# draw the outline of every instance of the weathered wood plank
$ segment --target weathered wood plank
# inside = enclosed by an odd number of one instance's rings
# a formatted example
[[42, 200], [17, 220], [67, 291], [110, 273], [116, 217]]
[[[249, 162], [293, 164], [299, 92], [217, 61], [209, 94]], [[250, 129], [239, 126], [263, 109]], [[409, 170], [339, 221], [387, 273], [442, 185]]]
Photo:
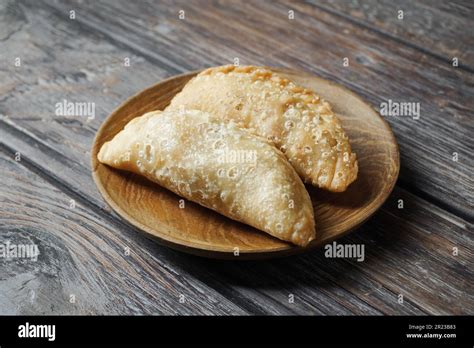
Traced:
[[[295, 297], [310, 295], [313, 287], [322, 287], [332, 292], [336, 290], [333, 286], [348, 290], [386, 314], [398, 314], [406, 311], [405, 306], [416, 306], [409, 313], [452, 314], [465, 314], [474, 312], [474, 296], [469, 290], [472, 286], [474, 260], [474, 241], [470, 233], [472, 225], [460, 220], [404, 191], [396, 188], [392, 198], [377, 215], [355, 233], [339, 241], [365, 245], [366, 259], [362, 262], [351, 260], [329, 259], [324, 256], [324, 250], [289, 260], [278, 260], [270, 264], [252, 263], [247, 272], [231, 272], [247, 284], [273, 285], [286, 288], [289, 293], [295, 281], [290, 275], [295, 275], [301, 288], [293, 288]], [[397, 209], [397, 199], [404, 199], [404, 209]], [[398, 303], [399, 295], [403, 295], [403, 304]], [[231, 269], [239, 268], [241, 265], [230, 265]], [[272, 274], [272, 281], [264, 274]], [[322, 282], [319, 277], [330, 277]], [[381, 286], [377, 286], [372, 279], [377, 281]], [[453, 248], [457, 248], [457, 253], [453, 254]], [[229, 272], [229, 266], [225, 265], [226, 271]], [[281, 269], [285, 270], [286, 275], [281, 273]], [[367, 281], [364, 276], [368, 276], [371, 280]]]
[[[383, 280], [383, 284], [398, 294], [402, 294], [405, 300], [418, 303], [418, 299], [423, 298], [423, 307], [429, 314], [465, 314], [474, 312], [474, 297], [469, 289], [473, 287], [474, 271], [474, 240], [471, 232], [473, 228], [472, 224], [457, 218], [427, 202], [417, 199], [410, 193], [397, 189], [394, 196], [399, 198], [388, 203], [381, 214], [379, 223], [374, 218], [365, 227], [371, 232], [351, 235], [347, 240], [353, 243], [365, 243], [369, 262], [359, 266], [376, 280]], [[404, 200], [404, 209], [397, 209], [398, 199]], [[386, 224], [393, 224], [390, 228]], [[406, 283], [411, 283], [407, 288]], [[460, 304], [457, 299], [462, 299]]]
[[179, 265], [169, 266], [174, 256], [168, 250], [154, 250], [154, 244], [142, 238], [136, 238], [134, 233], [116, 233], [117, 223], [100, 215], [78, 202], [71, 203], [72, 198], [22, 166], [22, 161], [16, 162], [4, 153], [0, 151], [0, 166], [2, 170], [2, 188], [0, 192], [1, 211], [0, 218], [0, 244], [3, 250], [6, 245], [36, 245], [39, 251], [39, 258], [0, 258], [0, 302], [1, 314], [215, 314], [237, 314], [246, 312], [200, 281], [183, 276], [184, 270]]
[[342, 0], [327, 0], [323, 1], [309, 1], [319, 9], [323, 9], [366, 27], [377, 31], [386, 35], [394, 40], [407, 44], [439, 58], [447, 64], [451, 64], [453, 58], [458, 57], [459, 65], [473, 72], [474, 70], [474, 40], [470, 31], [465, 29], [471, 27], [474, 14], [474, 8], [469, 1], [411, 1], [405, 0], [397, 1], [381, 0], [383, 1], [367, 0], [346, 1]]
[[[288, 19], [288, 6], [280, 3], [254, 2], [229, 2], [223, 5], [218, 2], [121, 3], [111, 2], [90, 3], [62, 2], [54, 5], [58, 16], [73, 7], [83, 15], [75, 22], [124, 45], [132, 41], [135, 52], [156, 61], [160, 59], [176, 62], [182, 71], [231, 62], [238, 56], [242, 65], [247, 63], [288, 66], [307, 70], [344, 84], [377, 106], [388, 101], [420, 103], [420, 118], [416, 120], [411, 117], [387, 117], [399, 141], [402, 155], [401, 184], [442, 206], [469, 219], [473, 219], [474, 184], [469, 175], [474, 162], [470, 154], [472, 149], [467, 135], [474, 130], [469, 110], [473, 108], [474, 76], [440, 61], [413, 48], [395, 44], [384, 37], [308, 5], [296, 2], [290, 7], [296, 12], [294, 21]], [[178, 19], [179, 10], [185, 11], [185, 19]], [[342, 66], [345, 56], [349, 59], [349, 67]], [[36, 2], [27, 6], [34, 8]]]

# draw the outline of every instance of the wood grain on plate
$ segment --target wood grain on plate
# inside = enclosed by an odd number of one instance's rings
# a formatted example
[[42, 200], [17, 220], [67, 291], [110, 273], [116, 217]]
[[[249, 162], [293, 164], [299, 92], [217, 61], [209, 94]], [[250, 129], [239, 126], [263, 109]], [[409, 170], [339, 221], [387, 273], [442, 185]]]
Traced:
[[389, 126], [371, 107], [350, 91], [331, 82], [301, 72], [273, 69], [300, 85], [314, 90], [331, 103], [350, 139], [359, 160], [359, 178], [343, 193], [330, 193], [307, 186], [314, 206], [317, 235], [316, 239], [305, 248], [297, 247], [272, 237], [247, 225], [233, 221], [217, 213], [190, 202], [186, 202], [184, 208], [180, 204], [181, 198], [169, 191], [134, 174], [119, 171], [97, 162], [97, 154], [103, 143], [112, 139], [132, 119], [149, 111], [165, 108], [173, 97], [196, 72], [172, 77], [149, 88], [129, 99], [111, 114], [98, 131], [91, 154], [94, 179], [105, 200], [127, 221], [146, 232], [165, 244], [180, 250], [208, 257], [234, 258], [234, 251], [238, 248], [240, 259], [271, 257], [298, 253], [321, 245], [342, 236], [358, 226], [372, 215], [384, 202], [392, 190], [397, 179], [399, 168], [398, 146]]

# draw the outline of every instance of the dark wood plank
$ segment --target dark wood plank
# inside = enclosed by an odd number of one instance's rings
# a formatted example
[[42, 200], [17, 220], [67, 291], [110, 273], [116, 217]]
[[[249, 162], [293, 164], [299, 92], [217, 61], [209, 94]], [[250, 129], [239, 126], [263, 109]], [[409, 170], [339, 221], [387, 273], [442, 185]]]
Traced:
[[[455, 213], [473, 220], [474, 184], [470, 177], [474, 161], [470, 155], [472, 148], [467, 135], [474, 130], [469, 111], [473, 108], [474, 76], [412, 48], [397, 44], [378, 34], [302, 3], [294, 2], [291, 7], [296, 13], [295, 21], [288, 20], [288, 6], [280, 3], [252, 2], [230, 2], [223, 5], [218, 2], [179, 2], [159, 3], [151, 2], [129, 3], [103, 2], [96, 4], [71, 2], [54, 4], [58, 16], [74, 6], [84, 14], [75, 21], [84, 29], [100, 33], [115, 42], [125, 46], [132, 41], [134, 51], [155, 62], [163, 60], [176, 62], [181, 71], [191, 70], [211, 65], [229, 63], [237, 56], [242, 64], [280, 65], [308, 70], [348, 86], [378, 108], [381, 103], [389, 100], [420, 103], [421, 117], [417, 120], [407, 117], [387, 117], [398, 139], [402, 156], [401, 185]], [[350, 67], [343, 67], [343, 57], [349, 57]], [[178, 18], [179, 10], [184, 10], [186, 15], [184, 21]], [[457, 153], [458, 161], [453, 161], [453, 153]]]
[[[429, 314], [456, 314], [471, 313], [474, 309], [474, 297], [468, 289], [473, 287], [474, 243], [472, 235], [473, 225], [454, 216], [424, 201], [417, 199], [410, 193], [400, 190], [395, 190], [396, 201], [388, 202], [378, 221], [373, 219], [364, 227], [371, 232], [349, 236], [347, 241], [365, 244], [368, 251], [367, 258], [372, 261], [360, 266], [376, 280], [382, 280], [385, 285], [394, 287], [396, 293], [403, 294], [405, 299], [416, 303], [423, 297], [424, 307]], [[404, 209], [400, 210], [396, 208], [400, 198], [405, 202]], [[406, 283], [411, 284], [405, 288]], [[460, 304], [458, 298], [462, 299]]]
[[[459, 65], [472, 72], [474, 71], [474, 39], [470, 31], [465, 29], [471, 27], [474, 14], [474, 8], [470, 1], [410, 1], [406, 0], [396, 1], [357, 0], [353, 1], [335, 0], [326, 0], [324, 1], [309, 1], [316, 7], [338, 15], [362, 26], [383, 33], [389, 38], [411, 46], [437, 57], [447, 64], [451, 64], [454, 57], [458, 57]], [[399, 18], [399, 10], [403, 11], [403, 19]]]
[[[416, 306], [408, 313], [453, 314], [471, 313], [474, 309], [473, 296], [468, 289], [472, 288], [474, 247], [471, 231], [473, 226], [460, 220], [400, 189], [396, 189], [392, 200], [387, 203], [379, 214], [357, 232], [339, 241], [365, 245], [367, 259], [363, 262], [325, 258], [322, 250], [290, 260], [277, 260], [270, 264], [252, 263], [246, 272], [239, 272], [241, 265], [210, 266], [229, 273], [245, 284], [267, 286], [272, 283], [276, 287], [287, 287], [290, 292], [294, 283], [301, 285], [293, 290], [296, 296], [308, 296], [314, 287], [324, 288], [338, 297], [336, 285], [340, 288], [348, 290], [386, 314], [397, 314], [405, 312], [405, 306]], [[405, 200], [405, 208], [401, 210], [397, 209], [396, 198]], [[399, 294], [403, 295], [404, 304], [397, 303]], [[453, 255], [453, 247], [458, 247], [458, 256]], [[320, 277], [329, 277], [329, 281], [321, 281]], [[379, 282], [379, 287], [372, 280]], [[369, 275], [370, 281], [364, 278]]]
[[[472, 308], [465, 296], [469, 288], [469, 263], [472, 258], [472, 241], [467, 232], [472, 227], [463, 220], [432, 206], [402, 190], [397, 190], [386, 208], [352, 238], [370, 243], [373, 262], [358, 263], [346, 260], [327, 260], [321, 252], [296, 258], [253, 264], [216, 263], [212, 261], [190, 258], [182, 254], [171, 261], [169, 268], [181, 267], [183, 274], [191, 274], [249, 311], [260, 313], [378, 313], [397, 314], [469, 312]], [[12, 71], [10, 66], [4, 65], [8, 72], [5, 97], [0, 105], [0, 112], [11, 116], [3, 119], [0, 139], [8, 145], [10, 153], [20, 151], [30, 161], [32, 166], [42, 171], [64, 190], [76, 195], [86, 204], [90, 204], [105, 218], [107, 212], [90, 179], [88, 151], [95, 129], [113, 105], [136, 90], [168, 73], [157, 66], [159, 59], [154, 60], [154, 65], [137, 57], [139, 69], [129, 70], [119, 67], [122, 57], [134, 53], [103, 41], [92, 32], [83, 32], [76, 25], [61, 20], [58, 16], [38, 9], [33, 16], [26, 8], [20, 6], [24, 19], [23, 29], [13, 36], [16, 40], [13, 47], [20, 53], [22, 45], [30, 48], [29, 57], [30, 63], [25, 68]], [[73, 118], [67, 121], [53, 116], [55, 104], [58, 100], [58, 94], [63, 98], [97, 101], [97, 119], [86, 123], [84, 119]], [[414, 209], [408, 219], [394, 207], [400, 195], [405, 198], [405, 205]], [[197, 54], [191, 64], [217, 63], [219, 56], [212, 61], [209, 56]], [[454, 239], [462, 252], [455, 258], [447, 258]], [[406, 300], [402, 306], [397, 303], [398, 293], [404, 294]], [[86, 71], [76, 81], [72, 77], [82, 67]], [[77, 46], [87, 53], [87, 60], [77, 54]], [[426, 280], [426, 272], [437, 275], [435, 281]], [[108, 89], [108, 94], [102, 90], [109, 81], [117, 81]], [[290, 292], [295, 294], [295, 304], [287, 303]], [[115, 234], [127, 233], [127, 229], [117, 228]], [[50, 47], [47, 55], [37, 47]], [[117, 61], [116, 70], [106, 67]], [[461, 307], [452, 309], [453, 303], [462, 303]], [[444, 258], [438, 274], [436, 266]], [[147, 54], [158, 55], [151, 48]], [[55, 64], [50, 63], [52, 58], [60, 61]], [[414, 265], [421, 260], [427, 265]], [[31, 63], [37, 70], [33, 76]], [[165, 251], [153, 245], [153, 250]], [[400, 258], [406, 257], [406, 263], [400, 262]], [[450, 283], [443, 283], [444, 278], [449, 279]], [[424, 220], [419, 221], [418, 211]], [[29, 35], [22, 34], [24, 29]], [[448, 269], [453, 275], [446, 274]]]
[[[177, 264], [171, 269], [168, 265], [174, 257], [168, 250], [155, 250], [153, 243], [143, 238], [136, 238], [134, 233], [116, 233], [117, 223], [110, 219], [106, 219], [78, 201], [71, 207], [71, 196], [48, 183], [24, 167], [22, 161], [16, 162], [4, 153], [0, 151], [0, 164], [3, 180], [0, 192], [1, 209], [0, 220], [0, 245], [5, 246], [7, 242], [11, 245], [36, 245], [39, 251], [38, 260], [27, 258], [0, 258], [0, 300], [1, 314], [198, 314], [237, 314], [246, 312], [200, 281], [183, 276], [183, 269]], [[75, 300], [71, 304], [71, 294]]]

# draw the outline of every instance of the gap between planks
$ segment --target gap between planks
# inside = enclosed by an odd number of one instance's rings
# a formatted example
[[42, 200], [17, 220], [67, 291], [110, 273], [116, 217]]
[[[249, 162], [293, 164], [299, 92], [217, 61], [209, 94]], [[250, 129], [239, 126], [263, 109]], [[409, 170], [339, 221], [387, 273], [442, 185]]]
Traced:
[[[314, 1], [310, 1], [309, 4], [325, 12], [331, 16], [341, 18], [355, 25], [368, 30], [379, 35], [390, 39], [397, 43], [407, 46], [435, 59], [444, 64], [447, 64], [446, 58], [428, 49], [406, 40], [401, 37], [399, 37], [364, 22], [353, 17], [336, 10], [331, 9]], [[457, 66], [460, 69], [470, 73], [474, 73], [474, 68], [469, 65], [465, 64], [461, 64]]]

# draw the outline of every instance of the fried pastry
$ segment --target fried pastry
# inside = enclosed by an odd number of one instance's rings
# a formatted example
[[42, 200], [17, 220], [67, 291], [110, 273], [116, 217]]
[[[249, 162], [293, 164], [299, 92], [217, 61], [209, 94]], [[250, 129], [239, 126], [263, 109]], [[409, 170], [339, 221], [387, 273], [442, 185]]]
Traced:
[[357, 178], [358, 166], [355, 153], [353, 153], [347, 136], [328, 102], [324, 101], [312, 91], [296, 85], [292, 82], [265, 68], [250, 66], [238, 67], [230, 65], [207, 69], [188, 82], [180, 93], [176, 95], [167, 109], [174, 110], [181, 108], [196, 109], [208, 112], [226, 121], [234, 121], [238, 127], [247, 129], [254, 134], [262, 136], [273, 142], [285, 155], [303, 180], [321, 188], [336, 192], [342, 192]]
[[180, 112], [172, 111], [154, 111], [132, 120], [110, 141], [103, 144], [98, 155], [99, 161], [113, 167], [140, 174], [183, 197], [207, 207], [235, 220], [240, 221], [266, 232], [275, 237], [302, 246], [307, 245], [315, 236], [314, 215], [311, 201], [302, 181], [281, 152], [265, 139], [254, 135], [237, 127], [231, 122], [223, 122], [202, 111], [182, 110]]

